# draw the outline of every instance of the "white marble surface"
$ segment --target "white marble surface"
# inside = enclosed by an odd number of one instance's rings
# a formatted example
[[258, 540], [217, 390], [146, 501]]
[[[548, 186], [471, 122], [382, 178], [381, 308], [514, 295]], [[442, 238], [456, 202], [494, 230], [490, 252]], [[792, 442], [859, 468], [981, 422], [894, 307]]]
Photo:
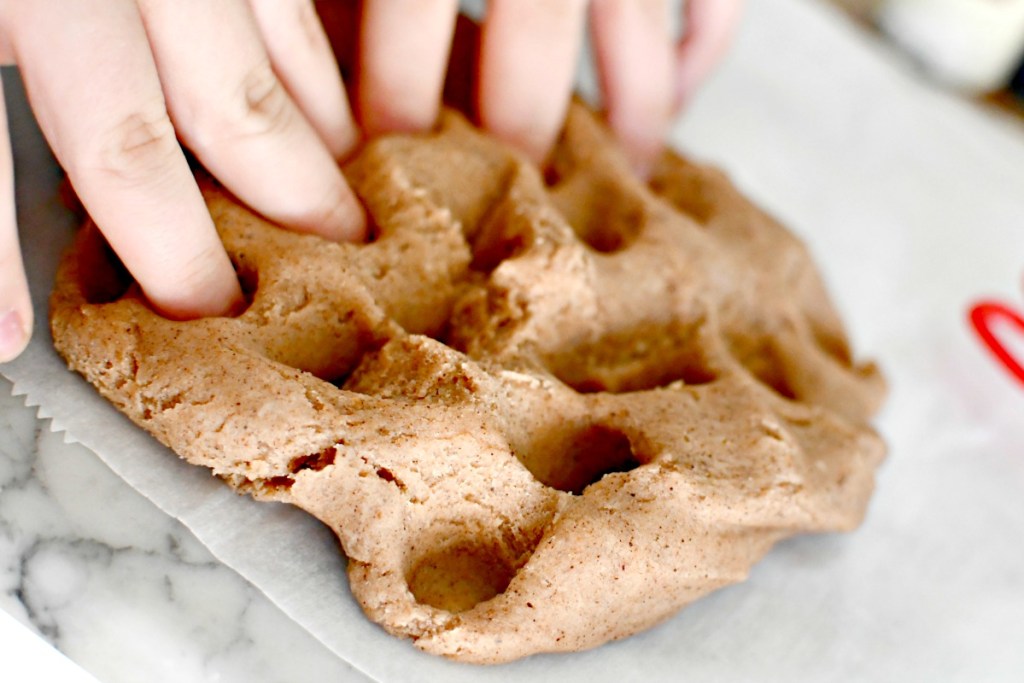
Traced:
[[[90, 451], [78, 445], [69, 445], [11, 393], [11, 383], [0, 377], [0, 607], [31, 628], [104, 683], [261, 682], [366, 681], [295, 623], [236, 573], [216, 560], [179, 522], [167, 516], [120, 479]], [[2, 669], [0, 680], [16, 683], [39, 678]], [[14, 657], [0, 641], [0, 661]]]

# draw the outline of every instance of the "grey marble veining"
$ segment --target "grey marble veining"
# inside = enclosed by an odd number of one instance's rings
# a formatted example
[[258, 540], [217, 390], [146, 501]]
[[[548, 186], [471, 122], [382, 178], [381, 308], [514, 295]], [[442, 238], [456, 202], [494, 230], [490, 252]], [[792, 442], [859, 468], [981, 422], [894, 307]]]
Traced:
[[90, 450], [66, 442], [11, 394], [11, 383], [0, 378], [0, 607], [22, 621], [104, 683], [134, 682], [179, 683], [196, 681], [243, 682], [364, 681], [362, 677], [271, 604], [259, 591], [211, 555], [180, 523], [169, 517], [116, 476]]

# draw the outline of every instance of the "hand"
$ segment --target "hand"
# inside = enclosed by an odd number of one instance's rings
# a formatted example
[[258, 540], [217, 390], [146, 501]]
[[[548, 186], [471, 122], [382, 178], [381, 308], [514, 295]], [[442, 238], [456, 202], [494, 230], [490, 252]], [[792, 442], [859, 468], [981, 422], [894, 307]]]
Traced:
[[685, 4], [684, 30], [681, 38], [675, 44], [669, 32], [671, 3], [664, 0], [593, 0], [591, 12], [594, 45], [608, 123], [616, 133], [638, 171], [644, 176], [662, 148], [671, 123], [725, 53], [739, 20], [743, 0], [688, 0]]
[[[354, 116], [333, 54], [311, 0], [34, 0], [22, 3], [0, 1], [0, 62], [19, 63], [39, 125], [85, 206], [157, 311], [175, 319], [226, 314], [241, 303], [241, 290], [175, 137], [180, 138], [221, 182], [252, 208], [286, 227], [341, 240], [362, 240], [366, 230], [365, 215], [335, 164], [358, 145], [361, 134], [426, 130], [436, 121], [457, 6], [456, 0], [364, 0], [359, 30]], [[609, 123], [620, 136], [637, 167], [643, 170], [659, 150], [672, 117], [723, 51], [741, 0], [689, 0], [684, 39], [675, 47], [667, 30], [670, 0], [592, 0], [591, 19]], [[560, 130], [568, 104], [588, 0], [491, 0], [481, 35], [477, 108], [481, 125], [542, 163]], [[6, 137], [0, 139], [0, 361], [15, 357], [27, 342], [32, 314], [16, 236], [10, 151]], [[323, 11], [347, 3], [327, 0], [318, 4]]]
[[[226, 314], [242, 301], [241, 291], [176, 136], [237, 196], [273, 221], [333, 239], [362, 239], [366, 227], [362, 208], [339, 172], [335, 159], [349, 151], [358, 139], [330, 47], [308, 2], [276, 0], [32, 0], [28, 2], [0, 2], [0, 61], [19, 64], [34, 113], [44, 134], [82, 202], [155, 308], [173, 318]], [[16, 236], [10, 150], [6, 135], [0, 138], [0, 361], [19, 354], [32, 328], [32, 314]], [[274, 25], [273, 38], [265, 41], [261, 26]]]
[[592, 34], [607, 121], [619, 137], [637, 170], [644, 175], [660, 151], [672, 121], [724, 54], [740, 17], [743, 0], [688, 0], [685, 4], [685, 24], [681, 39], [675, 42], [671, 34], [672, 0], [557, 0], [490, 0], [482, 31], [477, 86], [477, 106], [480, 125], [495, 135], [521, 149], [536, 162], [541, 164], [561, 129], [571, 92], [588, 3]]

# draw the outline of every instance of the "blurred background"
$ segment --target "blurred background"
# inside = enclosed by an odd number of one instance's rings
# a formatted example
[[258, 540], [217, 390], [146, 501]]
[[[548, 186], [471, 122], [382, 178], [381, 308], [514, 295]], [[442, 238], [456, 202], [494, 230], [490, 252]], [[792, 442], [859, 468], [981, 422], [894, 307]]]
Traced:
[[1012, 113], [1024, 120], [1024, 0], [831, 0], [847, 12], [853, 20], [891, 43], [905, 55], [911, 66], [936, 83]]

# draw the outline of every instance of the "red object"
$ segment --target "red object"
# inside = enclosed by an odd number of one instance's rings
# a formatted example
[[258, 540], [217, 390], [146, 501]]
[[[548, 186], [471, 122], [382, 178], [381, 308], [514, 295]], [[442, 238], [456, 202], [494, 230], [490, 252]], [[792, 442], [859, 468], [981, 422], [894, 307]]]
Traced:
[[982, 302], [975, 305], [970, 312], [970, 321], [979, 337], [1002, 364], [1020, 381], [1024, 384], [1024, 365], [1021, 360], [1017, 359], [996, 335], [992, 331], [991, 326], [993, 321], [1002, 318], [1016, 328], [1016, 332], [1024, 336], [1024, 316], [997, 302]]

